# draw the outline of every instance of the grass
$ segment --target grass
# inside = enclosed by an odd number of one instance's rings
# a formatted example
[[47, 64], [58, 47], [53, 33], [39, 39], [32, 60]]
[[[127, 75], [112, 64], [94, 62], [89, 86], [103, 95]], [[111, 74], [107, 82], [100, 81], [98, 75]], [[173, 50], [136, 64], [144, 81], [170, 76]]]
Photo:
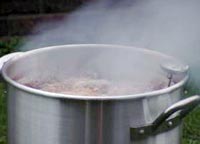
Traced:
[[[183, 139], [183, 144], [200, 144], [200, 106], [199, 106], [188, 115], [184, 120]], [[200, 89], [198, 88], [194, 82], [195, 81], [191, 81], [188, 85], [187, 88], [188, 92], [187, 96], [195, 95], [196, 94], [200, 94]]]
[[[198, 107], [184, 119], [184, 126], [183, 133], [182, 144], [200, 144], [200, 107]], [[6, 100], [5, 85], [2, 83], [0, 83], [0, 144], [7, 144], [6, 139], [7, 128], [6, 119]], [[1, 40], [0, 38], [0, 56], [15, 51], [16, 47], [21, 43], [21, 39], [18, 37], [14, 37], [10, 39], [5, 39]], [[200, 92], [199, 88], [195, 87], [195, 85], [194, 83], [190, 83], [187, 87], [188, 95], [187, 93], [188, 96], [196, 94], [200, 94]]]
[[7, 130], [6, 123], [6, 106], [5, 108], [6, 100], [4, 84], [0, 83], [0, 144], [6, 144], [6, 128]]
[[[6, 94], [5, 87], [4, 83], [0, 83], [0, 144], [7, 144], [6, 141], [7, 128], [7, 124], [6, 121], [7, 123], [6, 108]], [[4, 55], [15, 51], [17, 47], [21, 44], [22, 41], [20, 37], [11, 37], [13, 38], [3, 37], [5, 38], [0, 38], [0, 57]]]
[[16, 51], [16, 50], [22, 43], [23, 42], [21, 37], [16, 36], [11, 38], [7, 37], [3, 37], [1, 38], [0, 36], [0, 56], [2, 56], [9, 53]]

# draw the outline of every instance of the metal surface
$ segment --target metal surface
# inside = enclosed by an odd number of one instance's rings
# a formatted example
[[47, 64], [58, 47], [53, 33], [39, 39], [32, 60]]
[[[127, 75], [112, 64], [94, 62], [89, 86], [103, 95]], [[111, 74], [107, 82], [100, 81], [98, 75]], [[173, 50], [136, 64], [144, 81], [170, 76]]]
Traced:
[[0, 81], [3, 80], [1, 73], [3, 65], [8, 61], [15, 57], [20, 55], [21, 54], [23, 53], [21, 52], [16, 52], [14, 53], [8, 54], [0, 58]]
[[184, 76], [188, 73], [189, 67], [187, 64], [183, 64], [182, 62], [176, 60], [172, 60], [170, 61], [169, 61], [161, 63], [161, 68], [165, 71], [167, 72], [167, 76], [169, 80], [168, 87], [170, 87], [173, 81], [174, 77], [174, 75], [180, 75], [178, 76], [182, 75]]
[[200, 96], [196, 95], [198, 96], [193, 96], [180, 101], [174, 104], [165, 110], [153, 123], [155, 129], [161, 124], [168, 118], [172, 115], [177, 112], [179, 112], [179, 116], [182, 118], [183, 118], [200, 103]]
[[[137, 144], [163, 144], [172, 143], [176, 144], [180, 137], [180, 132], [178, 127], [162, 134], [164, 136], [157, 135], [153, 135], [149, 141], [147, 137], [141, 140], [130, 140], [130, 127], [136, 127], [140, 125], [146, 125], [150, 122], [149, 119], [154, 119], [154, 115], [158, 114], [171, 103], [174, 103], [178, 99], [177, 91], [171, 94], [171, 96], [165, 95], [161, 95], [156, 101], [150, 98], [146, 102], [146, 99], [116, 101], [88, 101], [52, 98], [35, 95], [21, 91], [9, 85], [8, 93], [9, 97], [8, 98], [8, 136], [9, 144], [42, 144], [46, 143], [51, 144], [64, 144], [68, 143], [75, 144]], [[172, 138], [166, 141], [163, 137], [170, 137]], [[161, 105], [156, 104], [165, 102], [166, 100], [169, 102]], [[159, 110], [157, 111], [153, 110], [154, 106]], [[148, 107], [148, 112], [144, 107]]]
[[22, 54], [22, 52], [16, 52], [14, 53], [8, 54], [0, 58], [0, 71], [5, 63], [6, 62], [16, 56]]
[[161, 64], [161, 67], [170, 74], [180, 74], [187, 73], [189, 69], [189, 66], [186, 64], [181, 63], [183, 62], [179, 62], [176, 60], [177, 61], [174, 60], [172, 61], [165, 62]]
[[177, 116], [173, 118], [172, 118], [168, 120], [167, 120], [161, 124], [155, 129], [155, 126], [153, 124], [146, 126], [135, 128], [130, 128], [130, 137], [131, 141], [133, 141], [145, 139], [151, 136], [159, 135], [159, 134], [168, 132], [168, 131], [172, 130], [181, 124], [182, 120], [183, 119], [179, 117], [181, 116]]
[[[135, 127], [144, 126], [150, 124], [166, 109], [181, 99], [182, 93], [182, 88], [188, 79], [187, 75], [174, 85], [170, 87], [160, 90], [151, 92], [132, 95], [108, 96], [99, 97], [91, 96], [65, 95], [54, 93], [45, 92], [24, 86], [16, 82], [15, 79], [22, 78], [38, 80], [46, 80], [56, 76], [61, 79], [76, 75], [80, 75], [79, 71], [89, 70], [99, 72], [104, 77], [116, 80], [133, 80], [146, 73], [145, 69], [155, 70], [155, 73], [148, 73], [148, 76], [163, 74], [160, 65], [161, 62], [171, 58], [171, 57], [155, 52], [142, 49], [138, 49], [130, 47], [107, 45], [69, 45], [67, 46], [58, 46], [26, 52], [19, 57], [9, 60], [3, 67], [2, 72], [3, 76], [7, 83], [8, 87], [8, 136], [9, 144], [170, 144], [179, 144], [180, 140], [180, 133], [181, 127], [179, 126], [167, 132], [155, 135], [139, 140], [130, 141], [130, 127]], [[137, 57], [138, 61], [135, 60]]]
[[[116, 65], [122, 61], [129, 61], [132, 67], [127, 68], [127, 66], [123, 67], [125, 72], [129, 76], [136, 72], [135, 66], [132, 66], [131, 63], [136, 63], [136, 67], [139, 62], [135, 60], [135, 54], [137, 58], [139, 54], [141, 59], [143, 59], [143, 56], [150, 56], [150, 65], [151, 65], [150, 69], [153, 69], [153, 65], [151, 63], [151, 59], [152, 57], [156, 67], [155, 69], [160, 69], [160, 65], [167, 60], [175, 59], [174, 58], [155, 51], [151, 51], [146, 49], [130, 47], [126, 46], [114, 45], [92, 44], [83, 44], [79, 45], [65, 45], [48, 47], [30, 51], [24, 53], [20, 57], [20, 59], [11, 59], [5, 67], [2, 72], [2, 74], [5, 80], [12, 85], [24, 91], [38, 95], [41, 95], [49, 97], [61, 98], [65, 98], [83, 100], [115, 100], [136, 99], [141, 98], [161, 95], [166, 93], [170, 93], [179, 88], [183, 86], [187, 81], [189, 76], [187, 74], [178, 82], [172, 86], [160, 90], [149, 92], [130, 95], [108, 96], [99, 97], [93, 96], [70, 95], [66, 95], [57, 93], [52, 93], [39, 90], [28, 87], [20, 84], [15, 81], [7, 74], [6, 69], [8, 69], [10, 65], [17, 63], [19, 68], [14, 67], [16, 72], [13, 72], [13, 76], [16, 73], [20, 73], [20, 71], [26, 71], [23, 69], [27, 69], [36, 75], [39, 75], [34, 79], [41, 79], [41, 77], [52, 77], [52, 75], [57, 75], [61, 73], [60, 70], [64, 72], [69, 70], [67, 66], [69, 65], [72, 66], [72, 64], [80, 66], [81, 65], [86, 65], [84, 64], [85, 59], [94, 59], [100, 55], [105, 55], [104, 62], [102, 59], [102, 64], [92, 64], [96, 67], [95, 65], [99, 65], [100, 69], [104, 69], [108, 71], [112, 74], [117, 72], [110, 68], [101, 66], [111, 61], [111, 65], [115, 66], [112, 59], [116, 59]], [[80, 71], [79, 67], [75, 68], [71, 67], [72, 74], [77, 72], [75, 71]], [[37, 73], [36, 69], [41, 69], [44, 70], [40, 73]], [[120, 65], [118, 69], [120, 80], [121, 78], [119, 69], [121, 68]], [[49, 65], [48, 68], [50, 69], [44, 69], [44, 64], [45, 66]], [[121, 58], [121, 52], [126, 51]], [[55, 61], [56, 66], [51, 63], [55, 63], [51, 61]], [[77, 52], [71, 52], [69, 51], [75, 50]], [[123, 77], [126, 78], [127, 76], [123, 74]], [[48, 73], [52, 70], [52, 74]], [[31, 78], [32, 80], [32, 76], [28, 76]], [[23, 67], [25, 65], [28, 67]], [[56, 72], [56, 67], [58, 67]], [[68, 51], [71, 53], [67, 53]], [[58, 55], [57, 57], [54, 55]], [[146, 57], [144, 60], [146, 61]], [[69, 75], [67, 71], [67, 75]], [[58, 60], [61, 59], [62, 61]], [[32, 65], [31, 67], [30, 62]], [[131, 58], [128, 57], [131, 56]], [[54, 59], [51, 58], [54, 57]]]
[[[131, 128], [130, 130], [131, 136], [131, 140], [134, 140], [143, 139], [150, 136], [165, 132], [171, 130], [181, 124], [183, 118], [197, 106], [200, 104], [200, 96], [193, 96], [188, 98], [187, 98], [178, 102], [174, 104], [168, 108], [160, 115], [156, 119], [152, 124], [146, 126], [135, 128]], [[169, 119], [169, 117], [176, 113], [179, 112], [177, 115]]]

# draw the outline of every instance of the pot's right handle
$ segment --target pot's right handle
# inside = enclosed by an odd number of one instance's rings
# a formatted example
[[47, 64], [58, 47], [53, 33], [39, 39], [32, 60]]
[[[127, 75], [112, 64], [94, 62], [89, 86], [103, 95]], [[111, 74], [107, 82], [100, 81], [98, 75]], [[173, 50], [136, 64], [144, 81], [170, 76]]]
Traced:
[[[145, 138], [149, 136], [154, 135], [165, 132], [171, 130], [180, 124], [183, 118], [197, 106], [200, 104], [200, 96], [198, 95], [196, 95], [182, 100], [174, 104], [169, 107], [163, 112], [159, 115], [153, 123], [149, 125], [135, 128], [131, 128], [130, 131], [131, 140], [137, 140]], [[178, 115], [174, 115], [174, 116], [172, 115], [176, 113], [179, 112]]]
[[16, 52], [9, 54], [5, 55], [0, 58], [0, 80], [1, 78], [1, 72], [4, 64], [11, 59], [18, 55], [20, 55], [24, 52]]
[[200, 101], [200, 96], [198, 95], [194, 95], [196, 96], [192, 96], [188, 98], [182, 100], [174, 104], [168, 108], [160, 115], [159, 116], [153, 123], [155, 129], [157, 128], [164, 122], [173, 114], [177, 112], [179, 112], [179, 117], [182, 119], [183, 118], [190, 112], [198, 105], [199, 105]]

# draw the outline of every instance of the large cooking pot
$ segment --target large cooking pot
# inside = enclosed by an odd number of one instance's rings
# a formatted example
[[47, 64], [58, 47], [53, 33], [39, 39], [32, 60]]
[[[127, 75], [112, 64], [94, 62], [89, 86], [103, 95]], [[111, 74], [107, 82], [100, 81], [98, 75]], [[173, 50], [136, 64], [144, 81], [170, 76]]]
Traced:
[[[123, 46], [105, 45], [72, 45], [56, 46], [19, 53], [15, 53], [5, 56], [0, 59], [1, 63], [0, 67], [2, 75], [8, 86], [8, 136], [9, 144], [180, 144], [181, 121], [200, 101], [200, 96], [194, 96], [181, 100], [183, 93], [183, 87], [189, 77], [186, 71], [188, 67], [172, 57], [156, 52], [143, 49]], [[163, 89], [143, 93], [128, 95], [106, 96], [92, 96], [68, 95], [43, 91], [23, 85], [17, 82], [16, 79], [23, 78], [31, 80], [47, 80], [55, 77], [63, 79], [73, 76], [79, 75], [81, 71], [89, 71], [96, 71], [103, 77], [120, 81], [125, 80], [143, 79], [143, 77], [147, 77], [168, 74], [170, 82], [176, 79], [175, 84]]]

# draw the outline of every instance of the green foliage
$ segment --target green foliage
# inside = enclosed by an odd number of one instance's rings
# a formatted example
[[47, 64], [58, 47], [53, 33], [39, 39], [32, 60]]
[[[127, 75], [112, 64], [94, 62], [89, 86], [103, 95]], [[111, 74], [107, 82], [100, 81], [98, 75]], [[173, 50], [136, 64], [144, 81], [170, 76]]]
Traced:
[[198, 141], [199, 143], [200, 144], [200, 107], [197, 108], [185, 118], [184, 123], [183, 138], [188, 139], [195, 141]]
[[[0, 83], [0, 144], [4, 144], [8, 143], [6, 141], [7, 128], [7, 124], [6, 107], [6, 100], [5, 89], [5, 85], [2, 83]], [[20, 37], [13, 37], [11, 38], [0, 38], [0, 57], [6, 54], [16, 51], [17, 47], [19, 47], [22, 42]]]
[[6, 130], [7, 132], [6, 127], [7, 129], [6, 124], [7, 120], [6, 119], [6, 108], [5, 104], [6, 106], [6, 102], [5, 91], [4, 84], [0, 83], [0, 144], [6, 144]]
[[183, 144], [200, 144], [200, 141], [198, 140], [187, 139], [183, 138], [182, 143]]
[[[183, 140], [182, 144], [200, 144], [200, 107], [198, 107], [192, 112], [184, 119], [183, 130]], [[196, 83], [195, 84], [195, 80], [190, 79], [190, 80], [186, 86], [185, 89], [187, 92], [188, 93], [184, 96], [186, 97], [198, 94], [200, 94], [200, 89]]]
[[16, 51], [16, 50], [22, 43], [22, 39], [19, 37], [11, 37], [13, 38], [8, 38], [0, 39], [0, 56], [2, 56], [9, 53]]

